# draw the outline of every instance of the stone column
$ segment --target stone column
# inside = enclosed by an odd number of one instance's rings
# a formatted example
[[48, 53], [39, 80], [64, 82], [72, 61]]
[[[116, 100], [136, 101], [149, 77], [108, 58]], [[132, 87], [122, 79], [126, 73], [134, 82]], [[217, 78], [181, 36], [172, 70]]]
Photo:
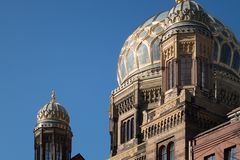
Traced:
[[175, 83], [174, 81], [175, 86], [173, 87], [178, 87], [179, 85], [179, 75], [178, 68], [179, 68], [178, 64], [178, 60], [176, 58], [174, 61], [174, 67], [175, 73], [174, 77]]
[[137, 139], [138, 142], [139, 140], [139, 135], [141, 134], [141, 130], [140, 129], [138, 126], [139, 126], [139, 120], [140, 122], [139, 115], [142, 113], [139, 113], [139, 101], [141, 100], [139, 96], [140, 96], [139, 89], [140, 85], [139, 87], [139, 80], [138, 78], [137, 82], [134, 87], [134, 105], [135, 109], [134, 120], [134, 135], [133, 135], [135, 139]]

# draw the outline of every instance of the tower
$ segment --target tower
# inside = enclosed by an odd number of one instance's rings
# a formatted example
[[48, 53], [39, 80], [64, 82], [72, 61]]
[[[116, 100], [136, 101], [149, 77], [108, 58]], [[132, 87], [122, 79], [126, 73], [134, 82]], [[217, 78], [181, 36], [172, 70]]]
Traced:
[[69, 125], [70, 121], [69, 115], [63, 106], [56, 102], [56, 97], [54, 91], [52, 95], [52, 100], [41, 108], [38, 113], [37, 116], [37, 124], [34, 130], [34, 140], [35, 156], [35, 160], [71, 160], [71, 154], [72, 134], [71, 129]]
[[240, 105], [240, 45], [235, 36], [230, 30], [214, 17], [210, 15], [196, 2], [192, 0], [176, 0], [177, 3], [168, 11], [156, 15], [147, 20], [141, 25], [129, 36], [124, 44], [119, 57], [117, 74], [119, 85], [111, 94], [109, 112], [111, 143], [111, 151], [110, 160], [128, 159], [145, 160], [162, 160], [166, 159], [171, 160], [175, 159], [182, 160], [187, 160], [191, 159], [189, 142], [194, 136], [215, 126], [223, 122], [227, 121], [227, 113]]

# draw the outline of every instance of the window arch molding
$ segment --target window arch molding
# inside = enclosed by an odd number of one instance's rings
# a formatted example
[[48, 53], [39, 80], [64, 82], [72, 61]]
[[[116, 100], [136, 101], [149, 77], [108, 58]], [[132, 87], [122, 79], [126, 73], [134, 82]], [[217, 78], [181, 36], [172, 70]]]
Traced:
[[127, 143], [133, 139], [134, 139], [135, 133], [135, 129], [134, 127], [135, 123], [134, 119], [134, 115], [131, 116], [125, 119], [120, 120], [121, 122], [120, 128], [118, 129], [120, 129], [120, 133], [119, 137], [121, 141], [120, 140], [120, 144], [122, 144]]
[[157, 36], [158, 35], [162, 34], [164, 31], [164, 29], [162, 28], [160, 23], [157, 24], [151, 28], [151, 33]]
[[209, 68], [208, 59], [201, 57], [203, 58], [197, 58], [197, 84], [198, 84], [200, 88], [208, 88], [208, 82]]
[[220, 58], [219, 54], [220, 56], [221, 47], [220, 49], [220, 44], [218, 40], [214, 40], [214, 49], [212, 55], [212, 59], [216, 61], [217, 62], [218, 62]]
[[186, 55], [179, 57], [179, 70], [178, 70], [180, 78], [179, 76], [179, 82], [181, 86], [191, 85], [193, 84], [193, 80], [192, 76], [193, 72], [192, 70], [193, 66], [193, 60], [191, 55]]
[[125, 63], [126, 61], [126, 68], [128, 75], [135, 71], [135, 69], [136, 71], [138, 67], [136, 57], [136, 52], [132, 49], [130, 48], [126, 50]]
[[171, 138], [163, 142], [160, 142], [158, 145], [157, 143], [156, 158], [158, 160], [175, 160], [175, 148], [174, 137]]
[[235, 50], [233, 53], [233, 58], [231, 67], [236, 71], [239, 72], [240, 64], [240, 54], [239, 50]]
[[131, 127], [130, 130], [131, 128], [130, 133], [130, 139], [133, 139], [134, 137], [134, 118], [131, 118], [131, 125], [130, 125]]
[[141, 68], [151, 63], [151, 58], [149, 46], [147, 43], [143, 42], [141, 43], [140, 43], [136, 49], [135, 53], [136, 51], [137, 63], [139, 67], [140, 68]]
[[158, 38], [154, 39], [150, 44], [151, 48], [150, 46], [151, 60], [152, 64], [157, 63], [159, 63], [161, 59], [161, 50], [160, 46], [161, 40]]
[[159, 147], [158, 152], [158, 160], [167, 160], [167, 149], [165, 145], [161, 145], [163, 146]]
[[131, 132], [131, 127], [130, 120], [128, 120], [127, 123], [127, 136], [126, 134], [127, 138], [127, 142], [128, 141], [130, 140]]
[[174, 150], [175, 152], [175, 147], [174, 142], [169, 142], [167, 146], [167, 160], [175, 160], [175, 153]]
[[149, 31], [145, 29], [141, 29], [138, 33], [137, 35], [140, 40], [142, 40], [146, 39], [149, 34]]
[[128, 74], [126, 68], [125, 57], [121, 56], [120, 59], [118, 66], [118, 68], [120, 68], [119, 72], [120, 78], [122, 81], [125, 79]]
[[232, 48], [230, 44], [228, 43], [223, 43], [221, 47], [220, 58], [220, 62], [226, 65], [229, 65], [229, 67], [231, 62], [232, 56]]

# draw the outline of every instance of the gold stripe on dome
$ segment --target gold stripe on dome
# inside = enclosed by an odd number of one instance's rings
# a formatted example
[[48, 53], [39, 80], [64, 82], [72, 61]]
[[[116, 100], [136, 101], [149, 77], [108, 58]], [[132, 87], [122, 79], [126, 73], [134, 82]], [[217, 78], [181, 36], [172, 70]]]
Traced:
[[177, 4], [182, 3], [183, 2], [188, 0], [175, 0]]
[[176, 0], [176, 4], [177, 2], [178, 4], [183, 2], [183, 0]]
[[38, 113], [37, 118], [38, 123], [43, 121], [50, 120], [56, 120], [64, 122], [67, 124], [69, 124], [70, 120], [69, 116], [67, 112], [64, 108], [64, 107], [57, 103], [53, 103], [51, 102], [42, 107]]

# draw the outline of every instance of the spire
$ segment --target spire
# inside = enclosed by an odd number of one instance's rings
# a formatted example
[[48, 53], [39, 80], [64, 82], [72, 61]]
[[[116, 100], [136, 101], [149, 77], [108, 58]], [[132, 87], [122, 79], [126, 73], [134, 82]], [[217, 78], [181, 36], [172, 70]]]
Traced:
[[56, 95], [54, 90], [52, 90], [51, 98], [52, 98], [51, 102], [54, 103], [56, 102]]

